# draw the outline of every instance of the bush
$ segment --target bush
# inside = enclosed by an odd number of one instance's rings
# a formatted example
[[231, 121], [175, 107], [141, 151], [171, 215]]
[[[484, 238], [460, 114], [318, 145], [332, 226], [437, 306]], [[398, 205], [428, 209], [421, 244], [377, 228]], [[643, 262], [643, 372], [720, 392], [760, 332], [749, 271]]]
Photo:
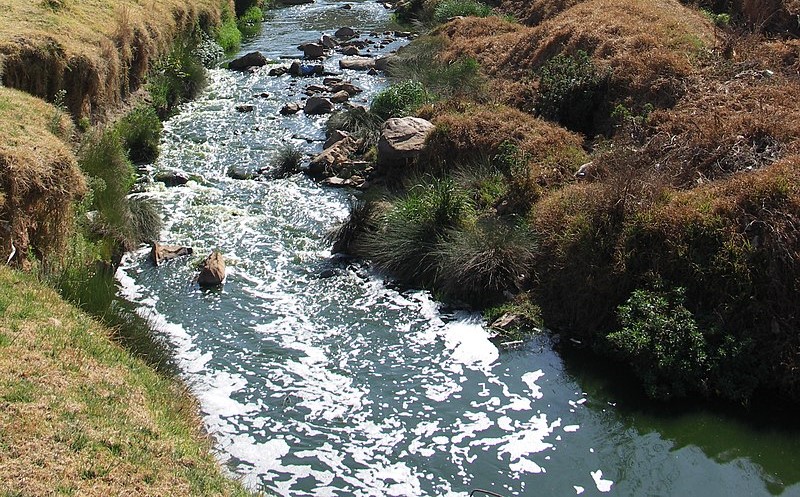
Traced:
[[237, 50], [241, 46], [242, 34], [239, 30], [235, 15], [226, 7], [223, 12], [221, 25], [217, 29], [215, 35], [215, 39], [222, 47], [225, 53], [231, 53]]
[[402, 277], [407, 280], [427, 286], [433, 286], [438, 270], [439, 262], [438, 255], [440, 244], [450, 231], [468, 222], [472, 218], [473, 210], [468, 198], [451, 180], [434, 179], [416, 185], [408, 190], [405, 195], [395, 199], [377, 221], [377, 228], [365, 235], [358, 254], [370, 258], [378, 268]]
[[352, 254], [357, 251], [356, 247], [360, 236], [375, 229], [376, 215], [378, 211], [375, 202], [361, 199], [351, 199], [349, 207], [349, 215], [347, 219], [330, 233], [327, 238], [332, 245], [332, 252], [337, 253]]
[[440, 245], [437, 256], [440, 260], [436, 286], [446, 294], [474, 305], [486, 305], [502, 301], [507, 293], [517, 293], [529, 275], [534, 255], [535, 247], [532, 235], [524, 224], [510, 224], [493, 217], [486, 217], [479, 220], [476, 224], [453, 230]]
[[277, 178], [285, 178], [297, 172], [303, 157], [303, 153], [297, 148], [291, 145], [286, 145], [278, 150], [276, 155], [271, 162], [272, 172], [272, 177]]
[[557, 121], [569, 129], [589, 134], [595, 129], [594, 119], [605, 99], [607, 84], [607, 77], [600, 74], [595, 67], [589, 55], [583, 51], [578, 51], [575, 56], [560, 54], [548, 61], [540, 70], [539, 96], [537, 102], [538, 115]]
[[632, 364], [635, 374], [641, 378], [648, 394], [653, 398], [666, 399], [684, 396], [691, 392], [704, 390], [709, 368], [708, 348], [703, 333], [699, 330], [693, 314], [684, 306], [685, 291], [682, 287], [671, 291], [657, 290], [635, 290], [626, 303], [617, 309], [621, 330], [606, 335], [607, 340], [623, 360]]
[[206, 80], [205, 68], [193, 51], [189, 41], [177, 42], [172, 51], [155, 65], [150, 77], [147, 88], [151, 96], [152, 104], [160, 119], [164, 120], [172, 115], [178, 105], [194, 98], [205, 84]]
[[237, 18], [237, 26], [243, 37], [250, 37], [255, 36], [259, 32], [261, 24], [264, 18], [264, 12], [257, 6], [251, 6]]
[[428, 95], [424, 87], [421, 83], [409, 80], [404, 82], [395, 84], [380, 92], [373, 100], [369, 111], [383, 120], [395, 117], [405, 117], [411, 115], [420, 107], [428, 101]]
[[136, 108], [118, 122], [116, 129], [128, 154], [128, 158], [135, 164], [154, 162], [158, 155], [160, 137], [163, 126], [154, 107], [147, 105], [143, 105]]
[[435, 8], [433, 16], [433, 20], [437, 23], [443, 23], [455, 17], [461, 16], [466, 17], [486, 17], [492, 14], [492, 8], [485, 4], [474, 0], [443, 0]]

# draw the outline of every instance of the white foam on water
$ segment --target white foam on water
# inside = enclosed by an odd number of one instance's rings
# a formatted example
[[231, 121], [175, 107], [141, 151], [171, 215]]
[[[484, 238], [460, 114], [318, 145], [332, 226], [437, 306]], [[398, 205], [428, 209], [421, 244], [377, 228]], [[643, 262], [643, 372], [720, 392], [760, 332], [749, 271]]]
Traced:
[[598, 491], [605, 493], [610, 492], [611, 489], [614, 482], [610, 480], [603, 479], [603, 474], [602, 470], [597, 469], [599, 470], [590, 472]]
[[573, 486], [573, 487], [575, 490], [577, 495], [584, 493], [585, 489], [584, 487], [575, 485], [577, 486]]

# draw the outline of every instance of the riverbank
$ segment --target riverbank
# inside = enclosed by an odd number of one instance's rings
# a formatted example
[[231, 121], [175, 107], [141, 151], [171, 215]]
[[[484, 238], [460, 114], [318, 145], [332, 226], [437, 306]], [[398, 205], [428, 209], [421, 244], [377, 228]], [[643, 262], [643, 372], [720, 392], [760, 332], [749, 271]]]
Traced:
[[114, 332], [65, 302], [51, 289], [44, 286], [32, 276], [0, 267], [0, 408], [0, 493], [7, 495], [41, 495], [53, 493], [68, 495], [250, 495], [240, 484], [226, 476], [211, 453], [211, 441], [205, 433], [197, 413], [196, 401], [177, 380], [162, 376], [114, 342]]
[[[796, 29], [785, 28], [793, 7], [780, 1], [770, 22], [759, 22], [748, 1], [729, 12], [703, 10], [672, 0], [646, 3], [593, 0], [581, 2], [503, 3], [495, 11], [467, 2], [411, 2], [421, 20], [434, 23], [463, 15], [438, 26], [400, 53], [390, 70], [398, 82], [389, 112], [381, 101], [381, 118], [412, 116], [428, 120], [427, 133], [417, 133], [415, 154], [379, 151], [372, 185], [340, 234], [337, 247], [372, 261], [380, 270], [449, 299], [483, 308], [493, 318], [505, 314], [501, 327], [512, 327], [526, 319], [559, 332], [566, 345], [580, 344], [638, 376], [650, 397], [665, 399], [699, 396], [745, 404], [758, 395], [800, 402], [798, 297], [799, 247], [794, 227], [800, 217], [797, 166], [798, 66]], [[415, 93], [408, 79], [422, 86]]]

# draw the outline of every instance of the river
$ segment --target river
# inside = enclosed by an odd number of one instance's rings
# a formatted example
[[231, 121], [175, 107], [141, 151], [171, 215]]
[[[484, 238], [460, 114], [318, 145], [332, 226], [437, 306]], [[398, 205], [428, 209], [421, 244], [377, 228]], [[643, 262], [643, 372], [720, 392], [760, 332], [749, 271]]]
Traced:
[[[121, 295], [151, 324], [155, 339], [168, 345], [180, 374], [197, 397], [220, 459], [250, 486], [286, 496], [463, 496], [480, 487], [505, 496], [648, 495], [669, 496], [800, 495], [800, 432], [697, 407], [668, 413], [616, 389], [614, 377], [587, 365], [591, 358], [560, 356], [545, 336], [510, 345], [492, 338], [478, 316], [444, 307], [425, 292], [397, 289], [361, 263], [333, 258], [324, 234], [347, 216], [350, 191], [321, 187], [300, 174], [284, 179], [260, 181], [230, 179], [225, 172], [232, 166], [252, 172], [268, 165], [281, 146], [290, 142], [308, 153], [320, 151], [325, 117], [281, 116], [278, 111], [287, 102], [298, 101], [305, 86], [321, 82], [321, 78], [297, 79], [211, 69], [208, 89], [165, 124], [160, 157], [152, 170], [185, 172], [199, 179], [176, 189], [153, 183], [146, 192], [162, 205], [165, 222], [162, 242], [193, 246], [198, 256], [151, 267], [144, 249], [126, 256], [117, 274]], [[374, 2], [318, 2], [273, 10], [260, 35], [246, 43], [241, 52], [259, 50], [269, 58], [299, 55], [296, 46], [347, 25], [366, 33], [389, 27], [389, 12]], [[197, 259], [214, 248], [223, 251], [230, 265], [224, 288], [204, 291], [192, 283]], [[386, 82], [382, 77], [346, 72], [345, 76], [366, 90], [352, 101], [365, 104]], [[338, 72], [337, 55], [325, 60], [327, 69]], [[236, 104], [254, 104], [254, 112], [236, 112]], [[403, 42], [395, 41], [374, 53], [389, 51]]]

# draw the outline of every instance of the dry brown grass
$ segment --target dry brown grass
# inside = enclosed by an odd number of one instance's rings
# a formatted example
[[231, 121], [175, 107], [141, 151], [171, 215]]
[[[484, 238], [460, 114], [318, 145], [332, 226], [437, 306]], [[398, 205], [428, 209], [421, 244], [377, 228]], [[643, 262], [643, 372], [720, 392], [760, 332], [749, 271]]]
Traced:
[[175, 38], [193, 30], [196, 25], [206, 27], [219, 22], [223, 0], [197, 0], [190, 2], [179, 0], [90, 0], [77, 2], [62, 2], [62, 7], [50, 9], [44, 1], [10, 0], [5, 2], [0, 20], [0, 57], [3, 66], [2, 81], [7, 86], [17, 88], [51, 101], [59, 90], [66, 90], [65, 103], [75, 117], [87, 116], [99, 121], [143, 81], [151, 62], [167, 51]]
[[39, 99], [16, 90], [0, 88], [0, 189], [5, 200], [0, 205], [0, 256], [5, 263], [12, 251], [11, 242], [16, 248], [16, 261], [23, 261], [30, 246], [40, 253], [59, 250], [65, 243], [71, 221], [73, 202], [87, 191], [84, 179], [77, 166], [75, 158], [67, 142], [72, 134], [72, 122], [65, 113]]
[[563, 11], [585, 0], [503, 0], [500, 5], [500, 9], [504, 12], [510, 13], [518, 20], [524, 24], [534, 26], [557, 15]]
[[78, 495], [97, 496], [120, 495], [174, 496], [193, 495], [248, 495], [239, 484], [224, 477], [218, 464], [210, 453], [210, 440], [203, 434], [195, 402], [177, 382], [162, 377], [111, 341], [111, 331], [65, 303], [51, 290], [35, 282], [30, 276], [0, 268], [0, 392], [0, 492], [4, 495]]

